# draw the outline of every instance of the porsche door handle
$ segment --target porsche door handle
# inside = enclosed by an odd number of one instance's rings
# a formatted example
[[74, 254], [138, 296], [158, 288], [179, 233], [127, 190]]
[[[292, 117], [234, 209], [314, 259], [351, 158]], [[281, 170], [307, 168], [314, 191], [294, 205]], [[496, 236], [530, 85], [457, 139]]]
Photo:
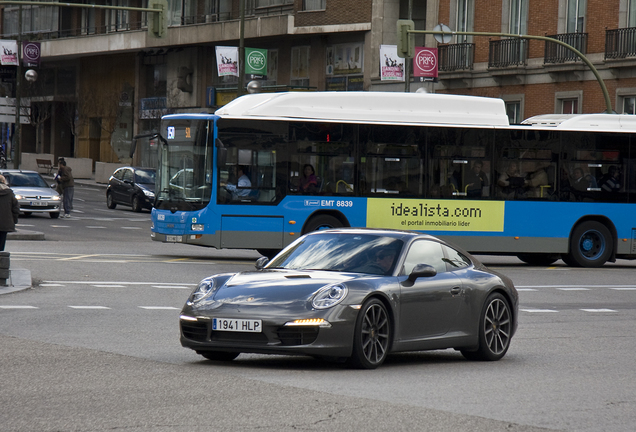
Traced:
[[461, 287], [453, 287], [450, 291], [451, 295], [459, 295], [461, 292]]

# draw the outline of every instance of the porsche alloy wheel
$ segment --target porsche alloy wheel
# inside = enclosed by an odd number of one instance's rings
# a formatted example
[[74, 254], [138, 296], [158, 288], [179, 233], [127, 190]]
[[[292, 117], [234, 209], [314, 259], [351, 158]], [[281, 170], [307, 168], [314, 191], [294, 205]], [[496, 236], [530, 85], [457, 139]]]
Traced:
[[505, 298], [500, 293], [494, 293], [490, 295], [485, 303], [481, 316], [479, 327], [479, 348], [475, 351], [462, 351], [463, 356], [470, 360], [493, 361], [501, 359], [506, 353], [509, 347], [512, 334], [512, 317], [510, 308]]
[[356, 324], [354, 339], [353, 354], [351, 360], [353, 366], [366, 369], [374, 369], [381, 365], [387, 357], [391, 339], [391, 325], [387, 310], [383, 303], [377, 299], [369, 299], [361, 308]]

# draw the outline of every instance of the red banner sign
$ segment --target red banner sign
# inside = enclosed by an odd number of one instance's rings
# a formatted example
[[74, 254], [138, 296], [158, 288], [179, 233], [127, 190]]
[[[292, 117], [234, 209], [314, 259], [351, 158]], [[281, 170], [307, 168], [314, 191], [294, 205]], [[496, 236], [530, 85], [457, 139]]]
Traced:
[[415, 47], [415, 55], [413, 59], [413, 69], [415, 77], [438, 77], [438, 57], [437, 48], [431, 48]]

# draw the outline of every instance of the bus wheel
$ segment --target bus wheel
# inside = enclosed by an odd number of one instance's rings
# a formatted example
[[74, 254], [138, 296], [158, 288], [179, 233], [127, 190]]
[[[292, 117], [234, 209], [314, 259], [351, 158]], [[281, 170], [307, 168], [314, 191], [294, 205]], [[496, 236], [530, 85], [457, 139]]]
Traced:
[[593, 221], [588, 221], [582, 223], [575, 228], [570, 239], [570, 252], [566, 260], [566, 264], [582, 267], [602, 267], [610, 257], [613, 250], [613, 240], [609, 229], [604, 225], [599, 222]]
[[337, 218], [329, 215], [319, 215], [312, 218], [307, 222], [303, 234], [319, 230], [324, 230], [334, 228], [339, 228], [344, 226]]
[[521, 254], [517, 256], [520, 260], [530, 265], [537, 266], [548, 266], [552, 264], [557, 261], [561, 257], [558, 255], [539, 253], [535, 253], [533, 254]]

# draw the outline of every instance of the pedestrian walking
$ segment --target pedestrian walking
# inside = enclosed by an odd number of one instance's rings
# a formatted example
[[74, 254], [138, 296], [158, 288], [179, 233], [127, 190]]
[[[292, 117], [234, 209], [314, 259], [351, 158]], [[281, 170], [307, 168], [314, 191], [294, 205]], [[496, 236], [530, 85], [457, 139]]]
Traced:
[[74, 181], [71, 169], [63, 158], [60, 158], [58, 164], [59, 166], [57, 176], [63, 195], [63, 205], [64, 213], [63, 217], [70, 218], [70, 213], [73, 209]]
[[19, 204], [12, 190], [8, 186], [4, 176], [0, 175], [0, 251], [4, 251], [8, 232], [15, 231], [15, 225], [18, 221], [19, 211]]

